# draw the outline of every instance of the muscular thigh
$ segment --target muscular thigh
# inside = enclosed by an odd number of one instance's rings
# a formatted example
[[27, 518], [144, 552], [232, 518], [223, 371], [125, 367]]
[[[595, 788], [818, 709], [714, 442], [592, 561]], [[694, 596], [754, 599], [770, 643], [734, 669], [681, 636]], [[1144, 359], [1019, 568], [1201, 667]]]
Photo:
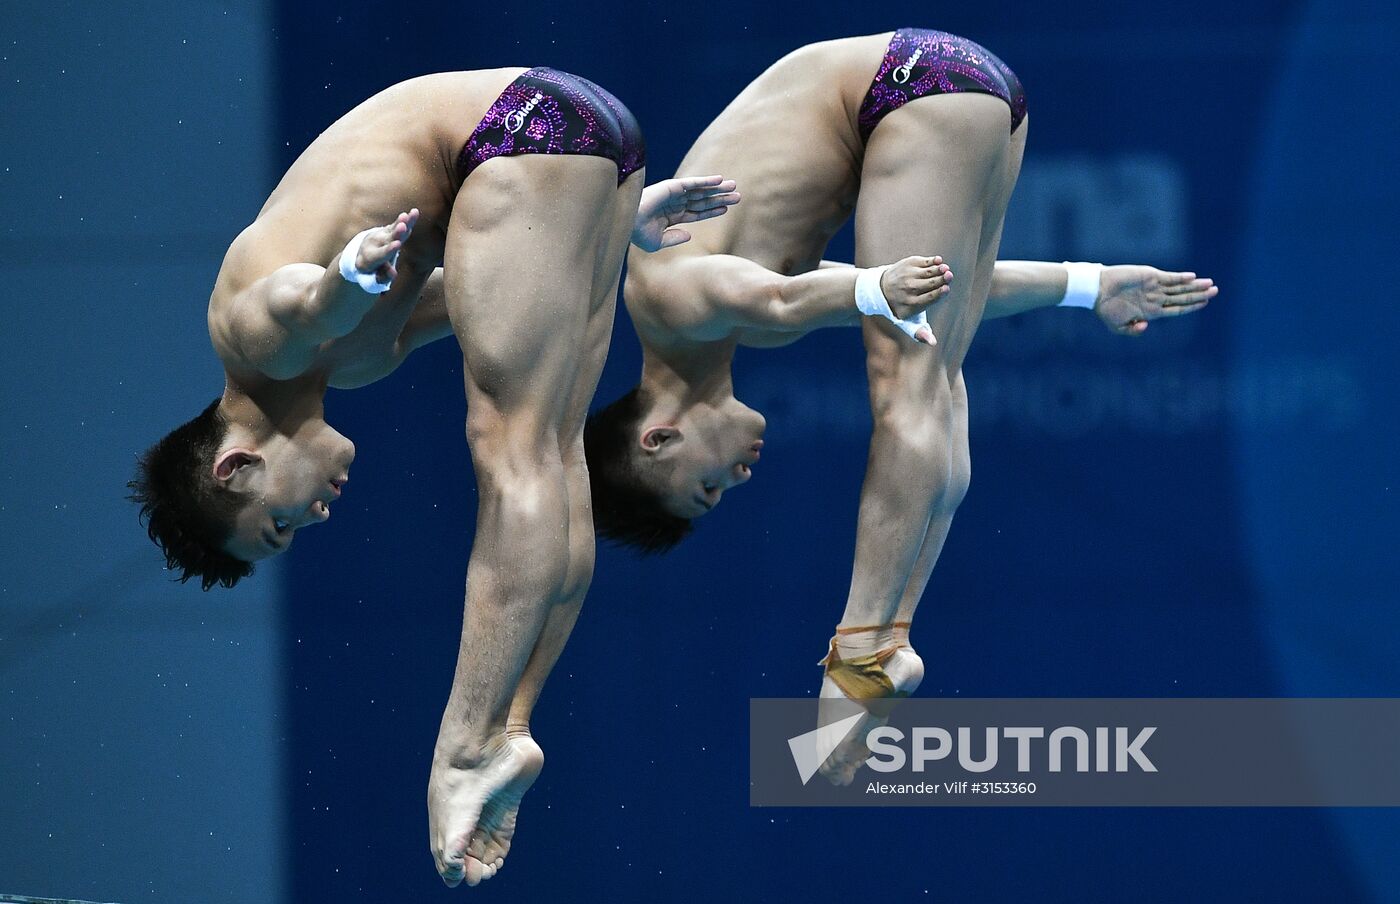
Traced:
[[472, 172], [457, 195], [449, 227], [444, 270], [449, 315], [464, 355], [469, 406], [469, 424], [511, 414], [512, 429], [540, 436], [557, 434], [589, 348], [589, 325], [596, 306], [594, 279], [600, 257], [613, 236], [596, 227], [600, 216], [612, 217], [617, 202], [616, 165], [599, 157], [535, 155], [490, 159]]
[[987, 196], [975, 266], [972, 276], [971, 294], [977, 301], [977, 317], [958, 321], [949, 333], [949, 347], [956, 350], [957, 357], [948, 359], [950, 364], [956, 364], [959, 383], [961, 379], [960, 368], [977, 330], [991, 286], [1003, 231], [1006, 211], [1019, 174], [1025, 147], [1029, 118], [1027, 116], [1011, 139], [1000, 166], [999, 178], [994, 180]]
[[990, 283], [984, 255], [988, 233], [998, 231], [1010, 189], [1006, 183], [1011, 141], [1009, 108], [1000, 99], [979, 93], [922, 97], [889, 114], [874, 130], [867, 147], [856, 216], [856, 264], [864, 267], [885, 264], [909, 255], [942, 255], [954, 273], [953, 289], [927, 313], [939, 344], [933, 349], [917, 346], [885, 324], [867, 320], [865, 326], [866, 347], [897, 369], [911, 371], [900, 378], [916, 380], [915, 371], [945, 386], [960, 367], [980, 321]]
[[600, 216], [599, 231], [606, 235], [606, 241], [600, 243], [593, 278], [593, 295], [585, 332], [584, 353], [579, 372], [568, 398], [561, 435], [561, 443], [577, 447], [581, 442], [583, 425], [605, 362], [610, 342], [622, 267], [630, 241], [645, 176], [645, 169], [633, 173], [616, 191], [611, 213]]

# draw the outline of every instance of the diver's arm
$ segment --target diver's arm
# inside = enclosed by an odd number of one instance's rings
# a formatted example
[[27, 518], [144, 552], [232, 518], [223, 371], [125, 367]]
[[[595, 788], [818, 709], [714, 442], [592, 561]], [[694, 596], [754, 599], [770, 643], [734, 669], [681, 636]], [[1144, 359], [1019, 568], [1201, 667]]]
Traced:
[[[1145, 331], [1149, 320], [1190, 313], [1204, 307], [1218, 292], [1211, 279], [1198, 277], [1190, 271], [1165, 271], [1142, 265], [1103, 266], [1099, 275], [1098, 294], [1092, 307], [1109, 329], [1126, 335], [1138, 335]], [[983, 320], [997, 318], [1058, 305], [1065, 296], [1068, 283], [1068, 269], [1060, 263], [998, 260], [996, 264]]]
[[[825, 268], [787, 277], [746, 259], [729, 255], [706, 255], [679, 262], [671, 276], [679, 284], [697, 287], [704, 295], [707, 310], [730, 327], [754, 328], [783, 332], [805, 332], [824, 327], [849, 325], [859, 315], [855, 299], [856, 282], [863, 271], [857, 268]], [[891, 266], [881, 274], [880, 286], [894, 314], [902, 319], [913, 318], [944, 295], [949, 277], [939, 258], [909, 257]]]
[[[1145, 332], [1147, 321], [1168, 316], [1177, 316], [1198, 310], [1219, 292], [1213, 281], [1188, 271], [1165, 271], [1145, 265], [1117, 265], [1104, 267], [1100, 275], [1099, 292], [1093, 309], [1110, 329], [1131, 336]], [[999, 260], [995, 264], [989, 293], [982, 320], [994, 319], [1058, 305], [1065, 295], [1069, 273], [1063, 263]], [[822, 260], [820, 269], [849, 268], [850, 263]]]
[[1036, 309], [1055, 306], [1064, 298], [1068, 280], [1067, 269], [1059, 263], [998, 260], [995, 265], [989, 293], [983, 315], [983, 320], [1010, 316]]
[[399, 337], [400, 347], [406, 354], [432, 342], [452, 336], [453, 332], [448, 315], [443, 279], [443, 268], [437, 267], [425, 282], [417, 302]]
[[[998, 260], [995, 265], [991, 287], [983, 316], [983, 320], [1013, 315], [1038, 308], [1056, 306], [1064, 296], [1067, 283], [1067, 270], [1062, 264]], [[837, 270], [854, 266], [845, 262], [822, 260], [818, 268]]]
[[400, 215], [394, 223], [366, 232], [356, 247], [355, 260], [345, 268], [361, 281], [352, 283], [342, 272], [342, 259], [349, 247], [338, 254], [326, 267], [308, 263], [288, 264], [253, 282], [233, 299], [232, 333], [237, 347], [250, 364], [274, 379], [286, 379], [301, 373], [317, 345], [350, 333], [372, 308], [379, 292], [362, 286], [387, 287], [396, 275], [395, 260], [418, 217], [417, 209]]

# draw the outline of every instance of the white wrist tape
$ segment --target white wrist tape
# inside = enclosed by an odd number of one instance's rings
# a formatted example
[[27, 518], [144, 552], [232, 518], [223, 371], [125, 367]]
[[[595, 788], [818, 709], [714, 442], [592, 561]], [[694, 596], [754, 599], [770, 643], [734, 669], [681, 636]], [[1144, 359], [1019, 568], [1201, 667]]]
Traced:
[[[392, 280], [387, 283], [379, 283], [374, 272], [363, 272], [358, 270], [355, 263], [363, 240], [373, 229], [382, 227], [374, 227], [363, 231], [352, 238], [340, 255], [339, 270], [342, 277], [347, 281], [356, 284], [367, 293], [378, 294], [388, 291], [392, 285]], [[397, 251], [389, 260], [390, 265], [396, 263], [398, 256]]]
[[880, 282], [882, 275], [891, 265], [863, 269], [858, 275], [855, 290], [855, 299], [857, 307], [865, 316], [881, 316], [891, 321], [897, 327], [914, 339], [918, 331], [928, 325], [926, 311], [921, 311], [913, 318], [906, 320], [896, 317], [881, 289]]
[[1064, 261], [1063, 265], [1067, 271], [1067, 284], [1064, 298], [1058, 303], [1058, 307], [1073, 307], [1094, 308], [1099, 295], [1100, 275], [1105, 265], [1098, 263]]

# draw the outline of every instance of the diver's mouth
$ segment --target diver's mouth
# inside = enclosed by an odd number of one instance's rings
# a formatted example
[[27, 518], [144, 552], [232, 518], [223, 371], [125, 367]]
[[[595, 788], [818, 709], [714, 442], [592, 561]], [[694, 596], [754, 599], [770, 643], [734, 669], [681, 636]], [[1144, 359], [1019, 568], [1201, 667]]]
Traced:
[[762, 440], [758, 440], [751, 445], [750, 450], [752, 453], [752, 457], [748, 463], [750, 465], [758, 462], [761, 457], [761, 450], [764, 444]]
[[341, 495], [343, 486], [347, 482], [348, 478], [339, 478], [341, 479], [330, 480], [329, 484], [334, 494], [334, 498], [338, 499]]

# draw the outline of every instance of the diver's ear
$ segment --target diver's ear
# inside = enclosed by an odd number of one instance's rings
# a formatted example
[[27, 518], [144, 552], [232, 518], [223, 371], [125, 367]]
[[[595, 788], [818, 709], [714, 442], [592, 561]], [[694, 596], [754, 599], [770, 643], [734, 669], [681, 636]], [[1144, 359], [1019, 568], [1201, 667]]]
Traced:
[[255, 452], [240, 448], [234, 448], [225, 451], [215, 459], [213, 466], [213, 475], [216, 480], [225, 484], [229, 484], [239, 477], [245, 477], [250, 470], [263, 462], [262, 456]]
[[653, 454], [661, 451], [665, 448], [678, 442], [682, 437], [681, 431], [673, 426], [653, 426], [645, 429], [642, 433], [640, 439], [640, 446], [644, 452]]

